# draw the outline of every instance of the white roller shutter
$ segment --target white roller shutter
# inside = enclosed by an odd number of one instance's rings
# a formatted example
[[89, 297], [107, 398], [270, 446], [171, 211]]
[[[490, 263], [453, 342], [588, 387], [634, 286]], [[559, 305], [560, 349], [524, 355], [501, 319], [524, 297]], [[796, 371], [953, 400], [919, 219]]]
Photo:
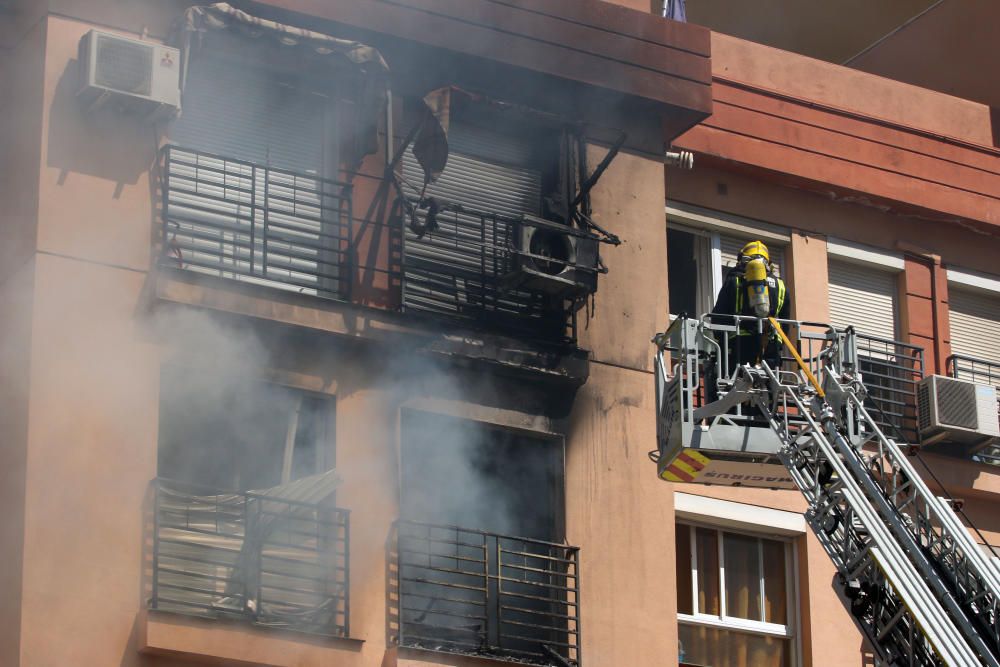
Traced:
[[950, 323], [952, 353], [1000, 364], [1000, 293], [995, 293], [958, 287], [953, 282], [949, 287]]
[[[737, 264], [739, 254], [745, 244], [756, 239], [748, 238], [741, 238], [724, 235], [720, 235], [720, 241], [722, 272], [724, 277], [729, 268]], [[771, 262], [779, 267], [779, 273], [785, 279], [784, 253], [784, 249], [772, 243], [768, 242], [764, 244], [768, 247]]]
[[867, 265], [831, 259], [828, 261], [830, 316], [831, 323], [838, 327], [854, 326], [861, 333], [893, 340], [897, 339], [896, 330], [897, 312], [896, 303], [897, 293], [895, 273]]

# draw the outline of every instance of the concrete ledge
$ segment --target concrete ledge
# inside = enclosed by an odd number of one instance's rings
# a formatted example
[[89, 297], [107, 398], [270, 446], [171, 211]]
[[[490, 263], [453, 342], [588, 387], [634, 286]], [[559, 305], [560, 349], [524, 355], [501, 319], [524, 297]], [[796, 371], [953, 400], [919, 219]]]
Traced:
[[203, 619], [168, 613], [143, 610], [139, 617], [139, 650], [144, 653], [196, 659], [210, 664], [243, 665], [258, 667], [298, 667], [302, 665], [328, 665], [349, 666], [362, 664], [362, 640], [346, 638], [329, 638], [259, 627], [234, 621]]
[[478, 365], [499, 374], [558, 384], [575, 388], [585, 383], [589, 373], [589, 355], [587, 351], [566, 346], [549, 346], [523, 341], [497, 334], [460, 328], [454, 324], [433, 322], [400, 313], [297, 294], [273, 288], [203, 275], [180, 269], [160, 268], [150, 272], [145, 305], [151, 309], [169, 305], [197, 307], [231, 315], [244, 316], [346, 340], [400, 346], [416, 354], [423, 354], [461, 365]]

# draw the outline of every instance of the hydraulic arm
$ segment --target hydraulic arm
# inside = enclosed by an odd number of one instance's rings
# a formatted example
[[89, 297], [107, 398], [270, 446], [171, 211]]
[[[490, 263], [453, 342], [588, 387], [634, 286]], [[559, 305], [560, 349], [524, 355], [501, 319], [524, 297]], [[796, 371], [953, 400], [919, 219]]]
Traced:
[[[658, 338], [657, 379], [659, 458], [662, 477], [676, 454], [705, 441], [724, 454], [731, 428], [767, 430], [775, 437], [770, 446], [762, 437], [756, 454], [745, 446], [733, 456], [773, 456], [780, 461], [808, 503], [807, 521], [837, 568], [839, 582], [853, 615], [886, 665], [1000, 665], [1000, 627], [997, 619], [1000, 577], [945, 500], [936, 497], [911, 465], [907, 452], [910, 446], [887, 437], [867, 408], [865, 388], [858, 372], [852, 332], [799, 322], [789, 322], [799, 339], [792, 342], [776, 320], [753, 320], [760, 334], [779, 334], [788, 353], [780, 367], [766, 362], [728, 364], [726, 337], [739, 329], [683, 318]], [[699, 393], [709, 393], [717, 400], [697, 406]], [[703, 392], [706, 382], [718, 382], [718, 392]], [[727, 377], [719, 368], [733, 367]], [[810, 348], [801, 357], [798, 347]], [[721, 432], [713, 441], [713, 428]]]

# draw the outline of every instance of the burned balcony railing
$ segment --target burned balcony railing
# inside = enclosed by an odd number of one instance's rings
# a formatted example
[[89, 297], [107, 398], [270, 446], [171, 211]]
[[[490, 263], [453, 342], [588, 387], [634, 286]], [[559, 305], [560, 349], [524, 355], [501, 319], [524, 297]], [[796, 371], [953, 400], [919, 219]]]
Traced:
[[[357, 173], [347, 180], [334, 180], [178, 146], [165, 146], [161, 159], [162, 218], [160, 263], [164, 266], [340, 301], [370, 303], [412, 315], [457, 321], [467, 326], [550, 344], [568, 344], [576, 341], [576, 315], [582, 293], [596, 289], [598, 266], [596, 236], [563, 224], [445, 204], [434, 215], [426, 205], [405, 197], [388, 181]], [[367, 181], [355, 192], [354, 181]], [[544, 227], [539, 235], [526, 233]]]
[[[946, 361], [946, 373], [954, 378], [994, 386], [1000, 391], [1000, 363], [993, 362], [965, 355], [953, 354]], [[981, 461], [993, 465], [1000, 465], [1000, 445], [992, 445], [976, 453], [976, 457]], [[1000, 401], [998, 401], [998, 419], [1000, 419]]]
[[409, 312], [420, 312], [483, 324], [502, 331], [551, 340], [575, 340], [575, 317], [579, 298], [596, 290], [598, 268], [597, 237], [569, 226], [530, 216], [505, 214], [441, 200], [422, 201], [412, 197], [407, 200], [407, 223], [404, 235], [403, 270], [403, 306]]
[[909, 443], [919, 443], [916, 419], [916, 393], [917, 385], [924, 375], [923, 348], [898, 341], [857, 333], [856, 340], [859, 369], [868, 392], [868, 406], [880, 427], [887, 430], [890, 435], [901, 436]]
[[345, 270], [352, 217], [352, 187], [347, 183], [176, 146], [166, 146], [162, 158], [162, 263], [199, 272], [330, 298], [345, 297], [351, 272]]
[[401, 646], [533, 664], [552, 665], [552, 652], [570, 664], [580, 664], [578, 548], [543, 541], [513, 537], [451, 526], [402, 521], [397, 526], [398, 641]]
[[338, 637], [349, 637], [349, 512], [323, 503], [307, 503], [264, 492], [227, 493], [166, 480], [155, 480], [151, 609], [204, 617], [238, 619], [258, 625]]

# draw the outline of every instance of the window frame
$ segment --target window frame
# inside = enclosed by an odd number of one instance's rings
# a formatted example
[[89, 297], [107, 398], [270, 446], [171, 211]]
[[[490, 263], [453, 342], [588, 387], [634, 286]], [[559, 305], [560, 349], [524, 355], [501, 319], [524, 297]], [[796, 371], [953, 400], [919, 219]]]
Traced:
[[[319, 416], [323, 432], [315, 439], [315, 455], [314, 470], [308, 476], [336, 470], [338, 441], [337, 435], [338, 415], [338, 398], [337, 394], [323, 392], [301, 386], [278, 376], [263, 374], [249, 378], [256, 386], [269, 387], [286, 392], [295, 398], [296, 406], [295, 428], [297, 437], [302, 407], [306, 400], [318, 401], [320, 408]], [[198, 367], [189, 363], [175, 361], [161, 364], [158, 377], [156, 467], [158, 478], [164, 477], [161, 467], [161, 449], [163, 445], [165, 424], [163, 412], [164, 388], [164, 373], [179, 373], [187, 371], [199, 371]], [[286, 466], [290, 474], [293, 470], [296, 450], [295, 439], [289, 444], [288, 437], [288, 425], [286, 425], [286, 439], [281, 448], [277, 471], [279, 478], [278, 485], [286, 484], [302, 477], [285, 480]], [[255, 490], [250, 488], [242, 489], [240, 484], [221, 486], [168, 477], [174, 481], [215, 489], [226, 492], [246, 493]], [[336, 493], [331, 498], [331, 503], [336, 505]]]
[[[752, 634], [767, 635], [795, 641], [797, 634], [797, 600], [794, 574], [797, 570], [792, 540], [775, 536], [727, 528], [712, 524], [687, 520], [676, 521], [676, 527], [687, 527], [690, 531], [692, 606], [693, 614], [678, 612], [678, 621], [704, 626], [735, 630]], [[780, 543], [784, 546], [785, 558], [785, 585], [788, 622], [781, 624], [747, 619], [726, 614], [724, 534], [753, 538], [757, 544], [761, 606], [763, 611], [764, 594], [763, 539]], [[700, 613], [697, 605], [699, 576], [697, 556], [697, 540], [693, 537], [696, 528], [713, 531], [717, 534], [716, 545], [719, 568], [719, 615]]]
[[[700, 315], [711, 311], [724, 283], [726, 268], [722, 262], [722, 237], [737, 238], [759, 238], [770, 246], [781, 248], [785, 260], [778, 266], [784, 272], [791, 243], [791, 232], [785, 228], [768, 223], [676, 201], [668, 201], [665, 207], [668, 229], [684, 232], [705, 240], [709, 259], [708, 267], [700, 267], [697, 285]], [[678, 313], [669, 313], [670, 321], [674, 320]], [[706, 287], [711, 294], [705, 293]]]
[[[790, 648], [789, 665], [801, 667], [803, 658], [802, 633], [803, 606], [809, 603], [802, 598], [800, 583], [799, 546], [807, 531], [807, 524], [800, 513], [674, 491], [675, 529], [685, 525], [691, 530], [692, 614], [677, 613], [678, 627], [682, 624], [727, 630], [760, 636], [768, 636], [788, 640]], [[728, 532], [733, 534], [777, 541], [785, 544], [786, 598], [787, 622], [782, 625], [723, 616], [724, 576], [724, 554], [718, 553], [720, 572], [720, 615], [702, 614], [697, 611], [697, 580], [693, 574], [697, 565], [694, 529], [699, 527], [716, 531], [719, 535]], [[718, 549], [722, 549], [722, 539], [718, 539]]]

